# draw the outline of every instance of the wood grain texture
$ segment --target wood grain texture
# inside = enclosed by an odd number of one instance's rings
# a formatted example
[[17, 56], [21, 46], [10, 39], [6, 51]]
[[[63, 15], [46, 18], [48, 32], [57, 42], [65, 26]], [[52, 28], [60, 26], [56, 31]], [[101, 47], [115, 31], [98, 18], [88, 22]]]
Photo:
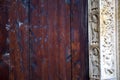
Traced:
[[89, 60], [88, 59], [88, 36], [87, 21], [87, 0], [72, 0], [71, 5], [71, 38], [72, 42], [71, 40], [72, 50], [72, 80], [88, 80], [89, 75], [88, 70], [89, 72], [88, 67], [89, 69], [88, 64]]
[[0, 79], [3, 80], [9, 80], [9, 70], [8, 59], [9, 55], [5, 55], [8, 53], [8, 42], [7, 44], [8, 33], [6, 29], [6, 24], [8, 20], [8, 11], [7, 7], [8, 9], [7, 2], [8, 1], [3, 1], [1, 2], [0, 3]]
[[7, 37], [8, 35], [7, 36], [7, 31], [5, 27], [6, 27], [6, 24], [8, 20], [8, 14], [7, 5], [6, 1], [2, 1], [4, 2], [0, 2], [0, 59], [2, 56], [6, 51], [8, 47], [6, 46], [8, 46], [6, 42]]
[[31, 75], [31, 80], [48, 80], [48, 55], [49, 57], [48, 50], [48, 28], [47, 13], [48, 15], [47, 11], [47, 7], [48, 9], [47, 4], [48, 4], [47, 0], [43, 1], [45, 0], [31, 0], [31, 4], [30, 7], [31, 5], [30, 15], [31, 19], [30, 17], [30, 26], [31, 24], [30, 31], [30, 41], [31, 39], [30, 44], [30, 59]]
[[[9, 36], [8, 42], [9, 41], [10, 58], [9, 71], [10, 71], [9, 76], [9, 80], [88, 80], [88, 49], [87, 18], [87, 0], [11, 0], [10, 5], [8, 12], [9, 12], [8, 16], [7, 29], [9, 33], [7, 35], [5, 30], [5, 35]], [[6, 39], [8, 37], [4, 37], [6, 41]], [[0, 70], [1, 72], [1, 68], [0, 66]], [[7, 42], [2, 42], [5, 43]]]
[[28, 13], [28, 0], [11, 0], [10, 4], [9, 15], [9, 19], [8, 19], [10, 27], [9, 30], [9, 37], [10, 45], [9, 43], [10, 47], [10, 80], [29, 80], [29, 24], [28, 20], [29, 22]]
[[71, 65], [70, 40], [70, 6], [67, 4], [66, 4], [64, 0], [59, 1], [55, 0], [45, 0], [47, 1], [32, 0], [31, 7], [31, 47], [30, 45], [31, 49], [31, 79], [42, 80], [71, 80]]

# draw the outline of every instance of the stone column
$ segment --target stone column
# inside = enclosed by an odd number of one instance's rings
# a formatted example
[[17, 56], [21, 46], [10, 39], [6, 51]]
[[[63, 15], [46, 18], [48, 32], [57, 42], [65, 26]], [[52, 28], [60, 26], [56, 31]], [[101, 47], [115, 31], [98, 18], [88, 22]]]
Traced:
[[117, 69], [116, 65], [117, 61], [117, 45], [116, 41], [117, 37], [117, 33], [116, 16], [116, 0], [89, 0], [88, 6], [89, 4], [88, 13], [89, 11], [88, 16], [89, 16], [88, 20], [89, 38], [89, 67], [90, 79], [93, 80], [117, 80]]

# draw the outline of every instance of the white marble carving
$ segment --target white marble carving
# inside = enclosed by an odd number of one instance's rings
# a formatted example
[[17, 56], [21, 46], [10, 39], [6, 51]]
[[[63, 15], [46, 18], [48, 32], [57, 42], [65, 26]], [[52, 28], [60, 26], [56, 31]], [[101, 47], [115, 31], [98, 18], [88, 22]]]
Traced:
[[89, 55], [90, 53], [89, 57], [89, 61], [90, 69], [89, 67], [90, 72], [89, 70], [90, 74], [90, 78], [93, 79], [100, 79], [100, 61], [99, 56], [100, 58], [99, 43], [99, 21], [100, 23], [99, 18], [99, 0], [89, 0], [89, 4], [88, 2], [89, 8], [88, 6], [89, 10], [88, 13], [89, 11], [89, 22], [88, 20], [89, 24], [89, 53], [90, 51]]
[[89, 0], [89, 4], [88, 2], [89, 8], [88, 6], [89, 10], [88, 12], [89, 16], [88, 22], [89, 26], [89, 61], [90, 79], [92, 80], [96, 79], [101, 80], [114, 80], [118, 79], [116, 77], [116, 54], [117, 56], [116, 49], [116, 28], [115, 19], [116, 21], [115, 12], [115, 0]]
[[107, 79], [116, 78], [116, 32], [115, 17], [115, 0], [100, 0], [100, 54], [101, 70], [101, 78], [103, 79]]

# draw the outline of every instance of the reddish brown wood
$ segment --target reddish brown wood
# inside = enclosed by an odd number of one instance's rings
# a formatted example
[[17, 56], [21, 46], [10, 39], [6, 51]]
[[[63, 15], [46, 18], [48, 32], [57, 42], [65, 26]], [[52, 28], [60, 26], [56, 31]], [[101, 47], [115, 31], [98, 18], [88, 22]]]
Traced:
[[6, 25], [8, 21], [8, 12], [7, 7], [8, 9], [7, 4], [7, 2], [6, 1], [2, 1], [1, 3], [0, 1], [0, 59], [2, 59], [2, 57], [6, 52], [8, 49], [7, 37], [8, 37], [7, 33], [8, 33], [6, 29]]
[[49, 79], [51, 80], [55, 80], [53, 79], [59, 80], [61, 78], [60, 73], [60, 69], [59, 71], [60, 67], [59, 64], [60, 66], [60, 61], [59, 58], [60, 60], [59, 55], [60, 54], [59, 50], [60, 52], [59, 47], [59, 41], [58, 43], [59, 39], [59, 30], [56, 29], [59, 29], [58, 22], [58, 10], [57, 12], [58, 8], [57, 4], [58, 6], [58, 1], [57, 0], [53, 0], [52, 2], [52, 0], [48, 0], [48, 30], [49, 28], [48, 33], [48, 41], [49, 43], [48, 48], [49, 54], [48, 52], [49, 56], [49, 65], [48, 63], [49, 67]]
[[61, 79], [66, 80], [71, 80], [71, 54], [70, 39], [70, 4], [64, 0], [59, 0], [58, 3], [58, 22], [59, 36], [59, 48], [60, 52], [59, 54], [60, 60], [60, 64], [59, 62], [60, 66], [60, 73]]
[[88, 67], [89, 67], [88, 64], [89, 60], [88, 59], [88, 35], [87, 31], [88, 33], [87, 24], [87, 0], [72, 0], [71, 5], [71, 37], [72, 53], [72, 80], [88, 80], [88, 75], [89, 77], [88, 72], [89, 74], [88, 70], [89, 72]]
[[9, 33], [10, 45], [9, 43], [10, 47], [10, 80], [29, 80], [29, 25], [28, 20], [29, 22], [28, 13], [28, 0], [11, 0], [10, 5], [9, 14], [9, 18], [8, 20], [10, 24]]
[[7, 7], [8, 9], [7, 5], [7, 1], [0, 1], [0, 80], [8, 80], [9, 78], [9, 70], [8, 59], [8, 55], [6, 55], [8, 52], [8, 48], [7, 37], [8, 37], [7, 33], [8, 33], [5, 27], [6, 27], [6, 26], [8, 19], [8, 12]]
[[46, 4], [48, 4], [47, 0], [43, 1], [45, 0], [41, 1], [43, 0], [32, 0], [31, 3], [31, 10], [30, 15], [31, 13], [30, 18], [31, 16], [30, 21], [30, 26], [31, 24], [30, 33], [30, 41], [31, 39], [30, 46], [30, 51], [31, 49], [30, 56], [31, 56], [30, 59], [31, 75], [31, 80], [48, 80], [48, 55], [49, 57], [48, 50], [48, 27], [47, 23], [48, 25], [47, 16], [48, 12], [47, 11], [48, 5]]
[[30, 32], [31, 38], [31, 71], [32, 69], [31, 75], [31, 79], [42, 80], [71, 80], [71, 65], [70, 40], [70, 4], [67, 3], [63, 0], [58, 1], [56, 0], [45, 0], [47, 1], [32, 0], [31, 9], [31, 28]]
[[[10, 70], [9, 76], [10, 74], [9, 80], [88, 80], [88, 50], [87, 19], [87, 0], [11, 0], [9, 5], [10, 5], [8, 12], [8, 14], [4, 14], [0, 11], [0, 22], [3, 26], [1, 27], [0, 32], [3, 35], [0, 35], [0, 49], [1, 53], [8, 50], [8, 46], [5, 42], [9, 34], [9, 40], [8, 38], [9, 43], [10, 57], [9, 72]], [[0, 72], [6, 72], [1, 76], [5, 75], [8, 75], [8, 65], [5, 63], [1, 63], [3, 64], [0, 64]], [[8, 17], [7, 18], [3, 20], [4, 16], [5, 16], [8, 15]], [[0, 60], [1, 59], [3, 55], [0, 54], [1, 56]], [[5, 28], [5, 26], [7, 22], [7, 26]], [[6, 33], [8, 29], [9, 33]], [[4, 62], [5, 58], [4, 57], [3, 62]], [[0, 80], [2, 79], [1, 77]]]
[[8, 64], [4, 63], [5, 62], [0, 62], [0, 80], [9, 80], [9, 68]]

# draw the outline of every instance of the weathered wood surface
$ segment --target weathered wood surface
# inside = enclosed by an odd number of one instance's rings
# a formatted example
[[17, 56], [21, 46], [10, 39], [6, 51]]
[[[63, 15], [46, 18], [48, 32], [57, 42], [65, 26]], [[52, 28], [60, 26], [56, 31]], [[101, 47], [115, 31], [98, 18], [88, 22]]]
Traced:
[[87, 0], [11, 0], [9, 6], [10, 4], [9, 10], [7, 27], [9, 38], [10, 63], [9, 70], [9, 79], [12, 80], [88, 80], [88, 54], [87, 50], [88, 48], [87, 27]]
[[6, 4], [7, 6], [7, 2], [6, 1], [2, 1], [2, 3], [0, 0], [0, 80], [8, 80], [9, 78], [9, 65], [6, 63], [8, 63], [8, 59], [7, 56], [8, 58], [7, 52], [8, 54], [8, 45], [7, 41], [8, 33], [6, 29], [6, 24], [8, 20], [7, 21], [8, 17], [8, 12]]
[[87, 33], [88, 35], [87, 31], [88, 33], [87, 24], [87, 0], [72, 0], [71, 5], [71, 37], [72, 53], [72, 80], [88, 80], [89, 75], [88, 72], [88, 60], [89, 62], [88, 57], [88, 38]]
[[33, 79], [40, 80], [38, 79], [45, 80], [71, 80], [71, 62], [70, 43], [70, 6], [67, 4], [66, 4], [64, 0], [59, 0], [61, 1], [55, 0], [48, 0], [44, 1], [36, 0], [32, 0], [31, 7], [31, 18], [30, 22], [31, 28], [30, 27], [31, 33], [31, 51], [31, 63], [30, 63], [32, 68], [31, 77]]
[[11, 0], [10, 4], [9, 15], [9, 20], [8, 18], [9, 24], [7, 25], [10, 25], [9, 30], [9, 37], [10, 45], [9, 43], [10, 57], [10, 80], [29, 80], [29, 70], [30, 72], [29, 65], [29, 60], [30, 62], [29, 57], [30, 57], [29, 54], [29, 23], [28, 8], [28, 0]]

